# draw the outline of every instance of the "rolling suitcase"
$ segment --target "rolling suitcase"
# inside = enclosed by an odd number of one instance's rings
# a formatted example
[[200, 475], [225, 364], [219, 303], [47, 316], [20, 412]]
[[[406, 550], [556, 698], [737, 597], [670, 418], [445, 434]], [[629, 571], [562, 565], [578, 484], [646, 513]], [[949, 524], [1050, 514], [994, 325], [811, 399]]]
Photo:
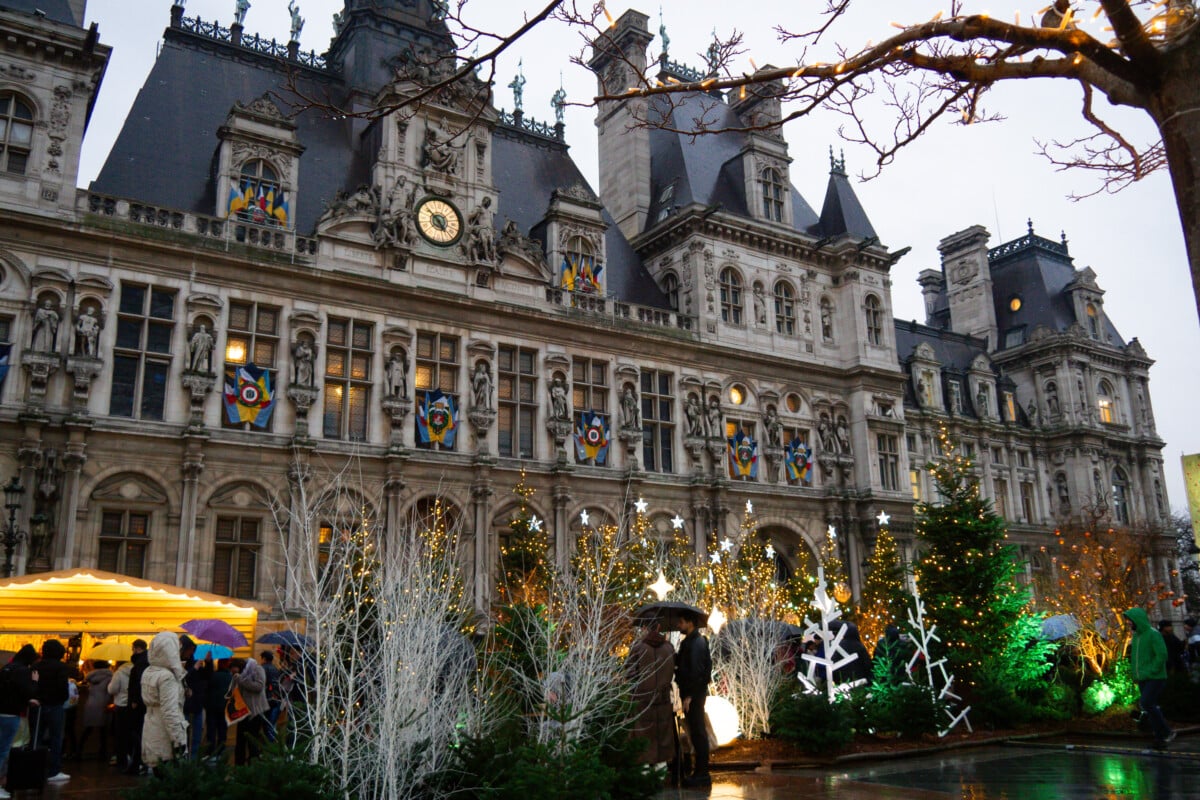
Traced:
[[41, 790], [46, 784], [49, 749], [39, 745], [40, 714], [30, 742], [26, 747], [12, 749], [9, 755], [8, 772], [6, 788], [10, 792], [25, 790]]

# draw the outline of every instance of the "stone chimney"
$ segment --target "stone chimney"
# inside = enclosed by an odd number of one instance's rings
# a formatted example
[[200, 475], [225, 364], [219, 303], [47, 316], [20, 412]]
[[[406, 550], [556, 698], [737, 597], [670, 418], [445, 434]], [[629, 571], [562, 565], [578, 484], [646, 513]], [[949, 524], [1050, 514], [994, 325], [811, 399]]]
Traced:
[[945, 283], [942, 272], [932, 269], [927, 269], [920, 272], [918, 282], [921, 287], [925, 305], [926, 324], [932, 324], [938, 296], [944, 289]]
[[942, 269], [947, 288], [950, 312], [950, 326], [953, 331], [988, 339], [989, 349], [997, 347], [998, 339], [994, 300], [987, 245], [989, 235], [984, 227], [977, 225], [944, 238], [938, 246], [942, 259]]

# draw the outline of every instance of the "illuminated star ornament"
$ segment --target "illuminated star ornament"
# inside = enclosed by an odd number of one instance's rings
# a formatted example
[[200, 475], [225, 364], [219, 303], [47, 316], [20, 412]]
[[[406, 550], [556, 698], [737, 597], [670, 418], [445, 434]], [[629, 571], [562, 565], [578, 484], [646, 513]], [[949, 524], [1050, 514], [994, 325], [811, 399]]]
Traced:
[[685, 520], [680, 516], [677, 513], [676, 516], [670, 520], [672, 525], [673, 529], [677, 530], [681, 530], [685, 524]]
[[733, 546], [733, 542], [727, 537], [720, 542], [720, 547], [722, 552], [730, 552]]
[[727, 618], [719, 608], [714, 607], [713, 611], [710, 613], [707, 626], [715, 635], [719, 633], [724, 624], [727, 622]]
[[634, 505], [637, 513], [642, 514], [646, 512], [648, 505], [644, 499], [639, 498]]
[[886, 512], [881, 510], [877, 517], [877, 521], [880, 526], [886, 526], [889, 524], [890, 518]]
[[585, 508], [580, 514], [580, 518], [581, 524], [586, 526], [590, 524], [590, 519], [588, 513]]
[[753, 506], [751, 501], [747, 499], [745, 506], [745, 510], [746, 514], [753, 514]]
[[675, 587], [665, 577], [664, 572], [660, 569], [658, 573], [656, 582], [648, 586], [655, 594], [660, 601], [664, 599]]
[[529, 526], [530, 530], [540, 532], [542, 528], [543, 521], [541, 520], [535, 515], [530, 520]]
[[710, 554], [710, 559], [711, 563], [716, 564], [721, 564], [721, 555], [719, 551], [715, 551]]
[[837, 537], [837, 533], [836, 529], [834, 525], [830, 524], [827, 529], [827, 533], [828, 537], [832, 539]]
[[768, 559], [774, 559], [775, 555], [775, 550], [771, 544], [768, 544], [765, 549], [765, 554]]

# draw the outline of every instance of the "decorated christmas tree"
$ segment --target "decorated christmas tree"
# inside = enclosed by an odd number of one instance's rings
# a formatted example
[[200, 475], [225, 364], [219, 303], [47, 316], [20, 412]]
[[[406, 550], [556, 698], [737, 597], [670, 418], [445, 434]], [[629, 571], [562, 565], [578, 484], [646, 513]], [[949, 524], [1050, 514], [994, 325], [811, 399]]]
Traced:
[[705, 609], [719, 609], [728, 620], [747, 619], [782, 620], [791, 607], [778, 577], [774, 547], [758, 531], [752, 503], [747, 501], [740, 529], [734, 536], [721, 538], [710, 545], [708, 556], [708, 591], [705, 600]]
[[509, 605], [520, 603], [535, 605], [545, 602], [552, 571], [552, 566], [548, 551], [548, 538], [543, 521], [530, 512], [529, 501], [536, 491], [527, 485], [523, 469], [520, 480], [512, 490], [519, 502], [518, 508], [510, 519], [508, 536], [500, 542], [500, 559], [501, 579], [498, 592], [503, 603]]
[[891, 536], [888, 523], [890, 518], [884, 511], [878, 516], [879, 530], [874, 548], [867, 559], [867, 570], [863, 586], [858, 617], [858, 626], [864, 643], [870, 650], [883, 637], [886, 627], [891, 624], [900, 625], [905, 619], [909, 598], [906, 592], [904, 568], [901, 563], [895, 539]]
[[981, 495], [971, 460], [962, 454], [944, 426], [940, 432], [941, 458], [929, 466], [938, 490], [939, 502], [917, 504], [917, 536], [924, 552], [914, 569], [927, 615], [936, 624], [950, 669], [969, 685], [977, 686], [986, 678], [991, 682], [1024, 680], [1045, 672], [1045, 648], [1036, 643], [1036, 630], [1027, 611], [1031, 592], [1017, 580], [1022, 568], [1016, 548], [1006, 543], [1006, 523]]

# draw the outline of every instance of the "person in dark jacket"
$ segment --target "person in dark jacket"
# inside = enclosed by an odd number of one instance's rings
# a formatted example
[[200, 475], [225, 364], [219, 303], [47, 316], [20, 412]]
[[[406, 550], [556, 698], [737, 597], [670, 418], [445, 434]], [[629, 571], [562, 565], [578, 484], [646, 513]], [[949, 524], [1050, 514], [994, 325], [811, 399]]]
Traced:
[[67, 650], [58, 639], [48, 639], [41, 646], [41, 659], [32, 667], [37, 673], [38, 690], [36, 697], [38, 704], [29, 721], [31, 729], [37, 730], [43, 743], [48, 747], [48, 782], [58, 783], [68, 781], [71, 777], [62, 771], [62, 751], [64, 735], [65, 705], [69, 696], [68, 684], [69, 674], [67, 665], [63, 660]]
[[126, 774], [137, 774], [144, 769], [141, 756], [142, 732], [146, 710], [142, 698], [141, 685], [142, 677], [149, 665], [147, 643], [142, 639], [137, 639], [132, 644], [131, 668], [129, 677], [127, 714], [128, 732], [127, 741], [130, 748], [127, 757]]
[[709, 746], [704, 708], [711, 676], [712, 664], [707, 640], [699, 633], [698, 625], [699, 619], [693, 611], [685, 610], [679, 620], [678, 629], [683, 635], [676, 658], [675, 681], [678, 687], [687, 730], [695, 751], [695, 763], [692, 775], [683, 779], [684, 786], [711, 786], [711, 777], [709, 773]]
[[283, 698], [280, 683], [282, 675], [280, 670], [274, 663], [275, 657], [273, 651], [265, 650], [260, 653], [261, 664], [266, 680], [266, 695], [268, 702], [268, 710], [265, 717], [264, 726], [264, 731], [267, 741], [273, 743], [276, 739], [278, 722], [282, 711], [282, 702]]
[[644, 636], [631, 647], [625, 666], [626, 679], [633, 685], [634, 720], [631, 737], [646, 740], [646, 746], [639, 756], [639, 763], [657, 764], [674, 760], [674, 717], [671, 698], [671, 686], [674, 670], [675, 650], [660, 631], [658, 622], [652, 621], [646, 624]]
[[196, 646], [194, 641], [186, 635], [180, 635], [180, 649], [182, 662], [186, 671], [184, 679], [185, 687], [184, 714], [189, 726], [189, 758], [198, 760], [203, 740], [206, 710], [207, 687], [213, 672], [212, 661], [196, 661], [195, 656]]
[[1126, 610], [1123, 615], [1134, 630], [1130, 651], [1131, 676], [1140, 689], [1139, 707], [1149, 723], [1155, 738], [1156, 746], [1161, 748], [1174, 739], [1176, 734], [1170, 729], [1158, 704], [1166, 684], [1166, 671], [1167, 649], [1162, 635], [1152, 627], [1144, 609], [1139, 607]]
[[[31, 644], [24, 644], [9, 663], [0, 668], [0, 775], [6, 775], [8, 758], [12, 743], [19, 728], [21, 716], [27, 714], [32, 708], [31, 704], [36, 702], [37, 685], [35, 681], [32, 666], [37, 659], [37, 652]], [[0, 789], [0, 799], [11, 797], [6, 791]]]
[[1172, 674], [1186, 671], [1185, 654], [1186, 644], [1175, 635], [1172, 620], [1165, 619], [1158, 622], [1158, 629], [1164, 640], [1167, 651], [1166, 672]]
[[845, 631], [840, 643], [840, 647], [846, 654], [857, 656], [852, 661], [834, 671], [834, 681], [838, 684], [850, 683], [859, 680], [871, 681], [872, 675], [871, 657], [866, 648], [862, 643], [858, 629], [855, 623], [836, 621], [829, 627], [836, 637], [839, 628], [845, 627]]
[[229, 669], [229, 661], [223, 658], [216, 665], [207, 686], [205, 700], [205, 712], [207, 720], [206, 745], [210, 758], [221, 759], [225, 754], [228, 727], [225, 717], [226, 696], [229, 692], [233, 681], [233, 676]]

